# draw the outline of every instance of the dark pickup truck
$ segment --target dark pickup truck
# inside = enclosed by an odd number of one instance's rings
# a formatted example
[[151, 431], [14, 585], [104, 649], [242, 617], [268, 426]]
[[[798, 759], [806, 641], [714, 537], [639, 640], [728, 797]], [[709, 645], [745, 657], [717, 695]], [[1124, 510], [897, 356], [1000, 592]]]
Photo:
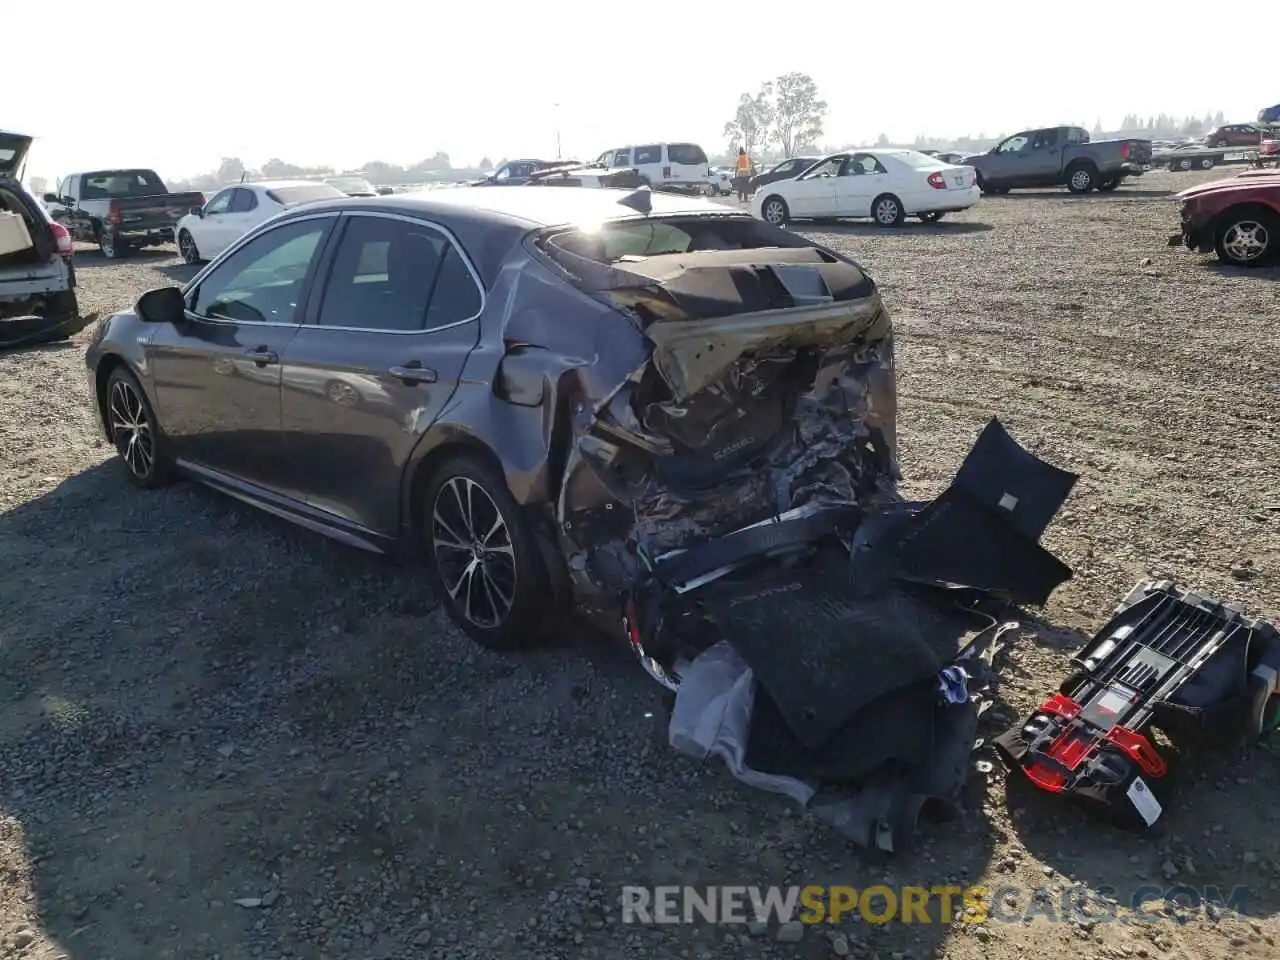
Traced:
[[1023, 131], [1005, 139], [986, 153], [967, 156], [960, 162], [976, 169], [979, 184], [984, 194], [1004, 194], [1014, 188], [1065, 185], [1071, 193], [1082, 194], [1095, 190], [1108, 191], [1116, 189], [1126, 177], [1142, 176], [1151, 166], [1152, 146], [1149, 140], [1131, 139], [1091, 141], [1085, 128], [1061, 126]]
[[157, 174], [150, 169], [134, 168], [71, 174], [61, 180], [55, 193], [45, 195], [44, 200], [53, 219], [66, 227], [75, 240], [97, 244], [105, 258], [114, 259], [126, 256], [131, 250], [173, 242], [176, 223], [193, 208], [204, 206], [204, 196], [197, 192], [171, 193]]

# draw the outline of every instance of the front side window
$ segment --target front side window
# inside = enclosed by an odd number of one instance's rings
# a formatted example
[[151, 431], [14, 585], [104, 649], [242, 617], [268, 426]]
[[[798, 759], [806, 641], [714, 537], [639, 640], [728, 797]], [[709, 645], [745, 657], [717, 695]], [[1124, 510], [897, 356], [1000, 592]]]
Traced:
[[235, 190], [229, 189], [219, 193], [206, 205], [205, 210], [206, 215], [225, 213], [229, 211], [231, 203]]
[[352, 217], [339, 244], [317, 322], [322, 326], [393, 332], [409, 332], [425, 330], [468, 319], [478, 314], [482, 295], [457, 249], [443, 233], [425, 224], [382, 217]]
[[298, 307], [303, 300], [304, 286], [310, 267], [332, 222], [331, 217], [291, 222], [265, 232], [238, 249], [204, 278], [189, 298], [189, 310], [208, 318], [242, 322], [290, 324], [300, 322]]
[[1007, 154], [1021, 152], [1029, 143], [1028, 135], [1020, 134], [1009, 138], [998, 147], [998, 152]]
[[613, 158], [613, 166], [622, 167], [631, 165], [631, 151], [628, 149], [614, 151]]
[[834, 177], [839, 176], [848, 158], [842, 154], [828, 159], [820, 163], [806, 173], [801, 179], [806, 180], [827, 177]]

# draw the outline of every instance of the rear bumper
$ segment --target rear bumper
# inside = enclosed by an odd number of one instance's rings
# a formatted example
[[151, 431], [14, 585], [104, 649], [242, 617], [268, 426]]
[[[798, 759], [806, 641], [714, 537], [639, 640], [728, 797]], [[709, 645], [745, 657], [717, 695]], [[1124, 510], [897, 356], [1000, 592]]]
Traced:
[[142, 242], [155, 243], [172, 242], [175, 234], [175, 228], [171, 225], [152, 225], [138, 226], [130, 224], [122, 226], [104, 225], [104, 232], [124, 241], [137, 243]]
[[959, 212], [967, 209], [977, 203], [981, 196], [981, 189], [976, 186], [960, 190], [938, 190], [936, 198], [931, 196], [923, 197], [912, 212], [917, 213], [927, 212], [934, 213]]
[[1120, 169], [1121, 176], [1141, 176], [1152, 168], [1150, 163], [1143, 164], [1139, 163], [1130, 163], [1126, 162], [1121, 164]]

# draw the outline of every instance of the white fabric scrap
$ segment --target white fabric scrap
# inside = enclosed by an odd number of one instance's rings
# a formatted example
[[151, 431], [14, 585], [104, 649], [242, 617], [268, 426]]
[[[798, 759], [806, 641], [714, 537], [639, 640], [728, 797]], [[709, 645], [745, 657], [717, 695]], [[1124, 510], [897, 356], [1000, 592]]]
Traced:
[[796, 778], [762, 773], [746, 767], [745, 758], [754, 701], [755, 683], [751, 669], [726, 641], [720, 641], [703, 652], [691, 663], [680, 670], [681, 683], [678, 689], [669, 727], [669, 744], [679, 753], [704, 762], [710, 756], [719, 757], [736, 779], [754, 788], [790, 797], [804, 808], [816, 793], [816, 788]]

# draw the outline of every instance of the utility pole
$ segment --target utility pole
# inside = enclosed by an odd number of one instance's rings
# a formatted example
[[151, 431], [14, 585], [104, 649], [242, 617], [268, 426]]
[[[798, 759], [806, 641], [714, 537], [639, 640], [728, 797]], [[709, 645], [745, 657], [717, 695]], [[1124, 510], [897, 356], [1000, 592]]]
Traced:
[[555, 112], [555, 130], [556, 152], [556, 160], [562, 159], [561, 146], [560, 117], [559, 109], [560, 105], [558, 102], [553, 105]]

